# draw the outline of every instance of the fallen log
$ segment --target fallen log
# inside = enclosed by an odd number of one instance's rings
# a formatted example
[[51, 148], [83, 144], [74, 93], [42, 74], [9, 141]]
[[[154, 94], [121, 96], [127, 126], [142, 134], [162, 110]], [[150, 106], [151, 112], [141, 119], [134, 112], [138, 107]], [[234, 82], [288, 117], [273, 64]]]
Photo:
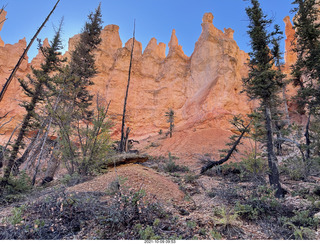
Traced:
[[101, 170], [116, 166], [124, 165], [124, 164], [143, 163], [145, 162], [150, 158], [146, 155], [140, 155], [133, 153], [121, 153], [123, 154], [118, 154], [113, 156], [109, 158], [104, 162], [103, 162], [99, 165], [99, 169], [101, 169]]

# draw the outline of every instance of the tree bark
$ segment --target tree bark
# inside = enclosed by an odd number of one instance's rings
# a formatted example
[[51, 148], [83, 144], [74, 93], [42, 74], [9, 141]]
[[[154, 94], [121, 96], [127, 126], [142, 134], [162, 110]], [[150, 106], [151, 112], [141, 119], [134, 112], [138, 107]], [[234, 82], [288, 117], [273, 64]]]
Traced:
[[306, 130], [304, 136], [305, 134], [306, 144], [306, 160], [309, 161], [311, 152], [310, 149], [310, 145], [311, 143], [309, 129], [310, 131], [310, 123], [311, 117], [311, 113], [310, 111], [308, 118], [308, 120], [306, 126]]
[[271, 112], [270, 107], [267, 103], [265, 106], [265, 125], [267, 133], [267, 149], [268, 155], [269, 175], [269, 182], [272, 187], [276, 190], [275, 197], [279, 198], [284, 196], [284, 190], [281, 186], [279, 178], [279, 173], [277, 165], [277, 158], [275, 155], [274, 150], [273, 133], [271, 117]]

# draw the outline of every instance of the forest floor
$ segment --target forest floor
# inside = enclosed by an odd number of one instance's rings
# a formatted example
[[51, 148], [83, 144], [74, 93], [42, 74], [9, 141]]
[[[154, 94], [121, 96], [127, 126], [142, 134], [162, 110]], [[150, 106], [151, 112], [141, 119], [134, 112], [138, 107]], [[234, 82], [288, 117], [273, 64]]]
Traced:
[[[76, 177], [64, 177], [53, 182], [44, 187], [39, 187], [27, 193], [11, 198], [0, 207], [0, 239], [200, 239], [204, 240], [223, 239], [245, 239], [252, 240], [275, 239], [320, 239], [319, 213], [320, 209], [320, 177], [316, 175], [304, 180], [294, 180], [286, 173], [281, 174], [281, 183], [288, 193], [281, 199], [276, 199], [267, 184], [266, 169], [262, 167], [255, 171], [247, 168], [242, 164], [231, 163], [210, 170], [203, 175], [198, 174], [203, 164], [199, 158], [204, 152], [191, 147], [194, 145], [201, 146], [201, 142], [193, 139], [192, 144], [179, 144], [179, 138], [184, 137], [192, 140], [191, 135], [181, 134], [168, 139], [160, 135], [143, 140], [135, 147], [140, 153], [150, 155], [149, 160], [142, 164], [132, 164], [111, 168], [104, 174], [84, 179]], [[221, 144], [210, 150], [217, 152], [217, 148], [223, 148]], [[214, 157], [209, 153], [206, 157]]]

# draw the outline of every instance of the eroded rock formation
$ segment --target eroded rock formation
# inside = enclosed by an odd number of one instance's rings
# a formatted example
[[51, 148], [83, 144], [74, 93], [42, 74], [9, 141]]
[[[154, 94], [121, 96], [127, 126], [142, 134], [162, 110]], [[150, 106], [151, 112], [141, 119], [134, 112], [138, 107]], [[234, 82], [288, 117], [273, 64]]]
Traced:
[[[153, 37], [143, 52], [141, 42], [135, 41], [132, 72], [127, 109], [128, 113], [128, 125], [132, 130], [132, 135], [139, 139], [168, 129], [165, 112], [172, 108], [175, 112], [175, 131], [199, 130], [211, 128], [227, 130], [231, 127], [228, 122], [232, 114], [247, 113], [251, 110], [251, 106], [244, 94], [240, 94], [242, 87], [242, 78], [246, 76], [248, 71], [246, 64], [248, 56], [245, 52], [240, 50], [233, 37], [234, 30], [230, 29], [218, 30], [213, 24], [213, 16], [210, 12], [203, 15], [202, 32], [195, 46], [193, 54], [189, 57], [185, 55], [177, 37], [180, 34], [173, 29], [171, 39], [168, 45], [169, 50], [166, 56], [166, 44], [158, 42]], [[124, 47], [119, 35], [119, 27], [115, 25], [107, 25], [102, 32], [102, 42], [96, 53], [96, 64], [100, 73], [94, 78], [95, 85], [90, 88], [93, 94], [98, 94], [111, 103], [109, 113], [116, 122], [114, 134], [119, 132], [129, 65], [132, 39], [126, 42]], [[1, 114], [11, 110], [10, 116], [15, 116], [15, 122], [8, 126], [4, 132], [10, 133], [22, 117], [24, 111], [18, 105], [18, 101], [24, 99], [23, 95], [16, 78], [10, 86], [4, 99], [1, 103]], [[26, 46], [26, 40], [20, 40], [18, 44], [0, 46], [0, 85], [3, 84]], [[42, 60], [41, 53], [29, 63], [25, 60], [16, 76], [20, 78], [31, 72], [30, 66], [38, 66]], [[79, 34], [69, 40], [69, 50], [72, 50], [77, 42]], [[69, 58], [69, 51], [64, 55]], [[287, 52], [286, 59], [290, 56]]]

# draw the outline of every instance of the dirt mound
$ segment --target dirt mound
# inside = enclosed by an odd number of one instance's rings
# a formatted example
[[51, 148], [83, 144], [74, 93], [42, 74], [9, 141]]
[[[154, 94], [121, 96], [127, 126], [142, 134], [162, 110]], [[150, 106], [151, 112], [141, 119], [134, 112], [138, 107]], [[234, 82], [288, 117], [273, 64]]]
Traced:
[[69, 192], [105, 192], [110, 186], [110, 184], [116, 180], [118, 175], [123, 183], [122, 188], [129, 188], [137, 191], [141, 189], [145, 190], [148, 198], [156, 201], [167, 202], [181, 202], [184, 198], [184, 194], [180, 189], [179, 191], [179, 186], [171, 181], [166, 177], [160, 174], [149, 168], [140, 165], [132, 164], [130, 165], [124, 165], [116, 168], [116, 171], [113, 169], [109, 172], [103, 175], [97, 177], [92, 180], [75, 186], [68, 189]]

